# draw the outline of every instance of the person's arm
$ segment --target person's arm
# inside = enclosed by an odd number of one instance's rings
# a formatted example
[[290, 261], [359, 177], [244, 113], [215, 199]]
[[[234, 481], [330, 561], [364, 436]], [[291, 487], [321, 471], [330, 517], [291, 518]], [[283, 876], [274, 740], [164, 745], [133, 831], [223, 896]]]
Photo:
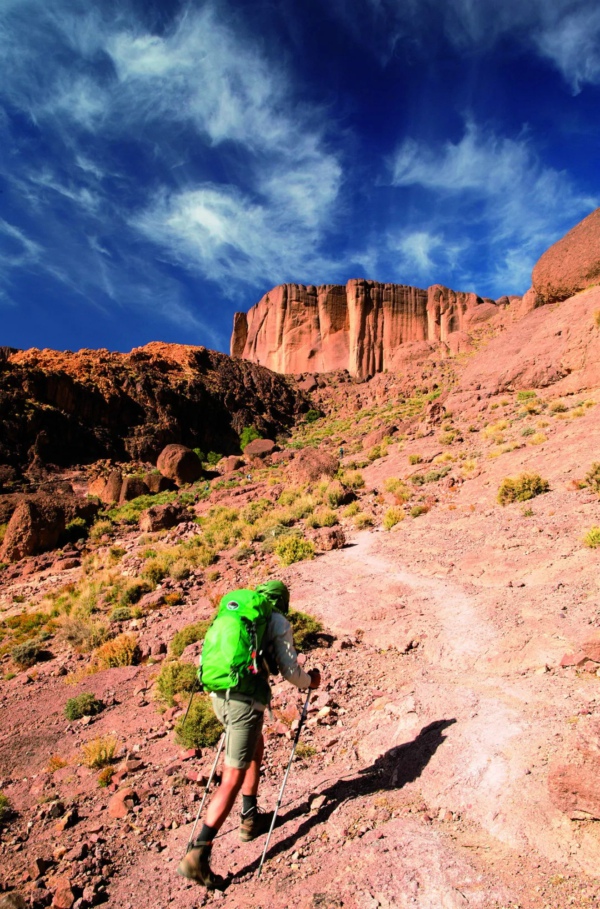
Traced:
[[274, 657], [280, 672], [284, 679], [300, 689], [317, 688], [320, 683], [320, 675], [318, 670], [313, 670], [309, 673], [305, 672], [299, 664], [293, 641], [293, 634], [291, 626], [287, 619], [279, 613], [274, 612], [269, 622], [269, 636]]

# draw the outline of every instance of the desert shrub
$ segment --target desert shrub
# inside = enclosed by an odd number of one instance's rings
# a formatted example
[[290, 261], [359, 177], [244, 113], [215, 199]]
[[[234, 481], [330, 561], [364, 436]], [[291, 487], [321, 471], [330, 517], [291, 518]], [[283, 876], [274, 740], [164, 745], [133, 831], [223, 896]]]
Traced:
[[287, 617], [292, 627], [293, 632], [294, 646], [298, 652], [304, 652], [315, 646], [316, 641], [316, 637], [323, 629], [321, 622], [311, 615], [298, 611], [291, 610]]
[[532, 427], [527, 427], [521, 431], [521, 436], [526, 437], [532, 436], [535, 435], [535, 429]]
[[536, 398], [537, 396], [536, 392], [531, 390], [522, 390], [517, 393], [517, 400], [520, 402], [525, 402]]
[[429, 507], [425, 505], [416, 505], [411, 509], [410, 513], [411, 517], [416, 518], [424, 514], [428, 513]]
[[88, 534], [88, 526], [86, 521], [82, 517], [77, 517], [66, 524], [64, 535], [64, 539], [73, 542], [83, 538], [86, 538]]
[[308, 517], [306, 522], [308, 526], [313, 528], [326, 527], [331, 527], [338, 523], [338, 518], [334, 511], [324, 508], [320, 508]]
[[364, 487], [365, 483], [363, 476], [359, 471], [344, 471], [339, 478], [340, 482], [345, 486], [353, 490], [359, 489]]
[[223, 456], [220, 452], [210, 451], [207, 454], [205, 463], [206, 463], [210, 466], [216, 466], [222, 458]]
[[134, 665], [139, 659], [139, 649], [137, 639], [135, 635], [127, 633], [123, 633], [112, 639], [107, 641], [103, 644], [95, 651], [93, 660], [95, 667], [100, 670], [114, 668], [121, 666]]
[[61, 627], [60, 636], [79, 652], [88, 652], [100, 646], [105, 640], [109, 631], [104, 624], [79, 617], [63, 616], [61, 619]]
[[382, 447], [379, 445], [377, 445], [372, 447], [368, 453], [367, 457], [369, 461], [374, 461], [382, 457]]
[[31, 640], [15, 646], [11, 651], [11, 657], [14, 663], [21, 669], [26, 669], [31, 667], [38, 661], [41, 649], [39, 644], [36, 640]]
[[0, 825], [4, 824], [6, 820], [9, 816], [11, 812], [11, 805], [9, 799], [4, 793], [0, 792]]
[[101, 701], [96, 699], [94, 695], [90, 693], [84, 693], [68, 700], [65, 706], [65, 715], [69, 721], [74, 721], [86, 716], [93, 716], [98, 714], [103, 709], [103, 705]]
[[594, 314], [594, 322], [596, 326], [596, 327], [600, 327], [600, 310], [596, 310]]
[[194, 698], [186, 719], [180, 718], [175, 727], [176, 738], [179, 744], [186, 748], [196, 748], [209, 747], [216, 744], [224, 730], [214, 713], [208, 696], [203, 694]]
[[408, 456], [409, 463], [412, 465], [416, 465], [422, 462], [422, 456], [419, 454], [412, 454]]
[[248, 426], [243, 428], [240, 434], [240, 450], [243, 452], [247, 445], [252, 441], [263, 438], [262, 434], [253, 426]]
[[347, 491], [338, 480], [333, 480], [332, 482], [327, 484], [324, 490], [324, 498], [331, 508], [336, 508], [340, 506], [348, 494]]
[[394, 495], [397, 504], [402, 504], [408, 501], [412, 494], [409, 488], [404, 481], [399, 478], [394, 477], [390, 477], [385, 480], [384, 487], [386, 491]]
[[205, 462], [205, 454], [200, 448], [196, 447], [192, 449], [193, 451], [201, 462]]
[[453, 443], [457, 439], [458, 435], [457, 431], [451, 430], [446, 432], [442, 432], [439, 436], [439, 440], [442, 445], [449, 445]]
[[118, 622], [127, 621], [132, 618], [132, 612], [129, 606], [117, 606], [111, 613], [109, 619], [110, 622]]
[[530, 440], [530, 444], [538, 445], [543, 443], [547, 441], [547, 437], [544, 433], [540, 432], [536, 432], [535, 434], [531, 436]]
[[300, 741], [296, 747], [295, 755], [298, 760], [302, 760], [309, 759], [316, 755], [317, 751], [315, 746], [308, 744], [304, 742]]
[[308, 559], [313, 559], [315, 555], [315, 548], [313, 542], [294, 536], [287, 536], [280, 539], [280, 541], [275, 545], [274, 550], [282, 566], [288, 566], [293, 563]]
[[81, 748], [82, 754], [82, 760], [85, 766], [94, 769], [99, 769], [111, 763], [115, 754], [118, 742], [114, 736], [102, 736], [83, 744]]
[[500, 504], [505, 505], [517, 501], [526, 501], [548, 491], [549, 489], [549, 483], [538, 474], [528, 473], [524, 473], [515, 478], [508, 477], [503, 480], [499, 488], [497, 497]]
[[52, 774], [61, 769], [68, 766], [68, 761], [61, 756], [56, 754], [51, 756], [46, 767], [46, 772]]
[[355, 527], [360, 530], [372, 526], [374, 522], [372, 517], [368, 514], [361, 512], [355, 515], [354, 520]]
[[360, 512], [360, 507], [359, 503], [355, 501], [351, 503], [344, 509], [343, 514], [343, 518], [349, 518], [353, 517]]
[[171, 653], [178, 658], [189, 645], [203, 640], [210, 624], [210, 621], [199, 621], [199, 622], [187, 625], [175, 634], [171, 642], [170, 647]]
[[113, 776], [115, 771], [113, 767], [109, 766], [105, 766], [100, 772], [98, 776], [98, 785], [102, 788], [108, 787], [112, 781]]
[[305, 421], [308, 423], [313, 423], [322, 417], [322, 413], [316, 409], [312, 408], [305, 414]]
[[564, 413], [568, 411], [568, 406], [563, 402], [559, 400], [550, 403], [549, 408], [550, 412], [555, 413]]
[[154, 558], [148, 559], [142, 571], [142, 577], [153, 585], [160, 583], [168, 574], [171, 566], [175, 560], [174, 554], [170, 552], [161, 552]]
[[184, 558], [179, 558], [169, 567], [169, 576], [176, 580], [184, 580], [189, 577], [191, 570], [190, 561]]
[[114, 529], [113, 521], [108, 520], [100, 520], [94, 523], [89, 531], [89, 537], [93, 542], [97, 542], [106, 534], [110, 534]]
[[1, 524], [0, 525], [0, 544], [1, 544], [5, 536], [8, 527], [8, 523], [3, 523]]
[[589, 486], [595, 493], [600, 494], [600, 463], [594, 461], [584, 480], [585, 485]]
[[594, 526], [586, 533], [583, 540], [585, 545], [590, 548], [598, 548], [600, 545], [600, 527]]
[[195, 686], [196, 678], [196, 668], [191, 664], [178, 661], [171, 661], [163, 664], [160, 672], [156, 680], [156, 685], [158, 697], [167, 703], [169, 706], [173, 706], [177, 695], [191, 692]]
[[383, 519], [383, 526], [385, 530], [390, 530], [404, 519], [405, 515], [402, 509], [398, 507], [391, 507], [385, 512]]
[[151, 589], [150, 585], [145, 581], [141, 580], [134, 580], [126, 586], [120, 595], [119, 600], [119, 604], [124, 607], [136, 604], [144, 594], [149, 592]]
[[244, 506], [240, 512], [240, 519], [245, 523], [251, 525], [255, 524], [262, 516], [272, 508], [271, 503], [265, 497]]

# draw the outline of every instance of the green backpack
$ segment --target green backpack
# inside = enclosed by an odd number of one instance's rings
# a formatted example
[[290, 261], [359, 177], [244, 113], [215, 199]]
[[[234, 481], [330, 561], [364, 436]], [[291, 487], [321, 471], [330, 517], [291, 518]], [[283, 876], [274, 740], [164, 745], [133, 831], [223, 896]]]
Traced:
[[274, 606], [268, 598], [248, 589], [239, 589], [222, 596], [217, 613], [205, 636], [198, 675], [199, 680], [204, 689], [210, 691], [222, 691], [234, 689], [262, 700], [264, 696], [268, 697], [268, 684], [262, 679], [259, 658], [263, 637]]

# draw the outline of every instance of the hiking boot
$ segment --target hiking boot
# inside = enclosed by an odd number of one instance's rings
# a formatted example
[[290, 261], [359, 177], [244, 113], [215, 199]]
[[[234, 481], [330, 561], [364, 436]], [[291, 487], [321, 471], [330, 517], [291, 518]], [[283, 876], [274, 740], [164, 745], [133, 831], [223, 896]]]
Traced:
[[210, 867], [210, 859], [212, 847], [212, 843], [202, 843], [189, 849], [186, 855], [177, 868], [177, 873], [182, 876], [190, 880], [193, 880], [203, 885], [209, 890], [224, 890], [227, 886], [226, 880], [220, 876], [213, 873]]
[[256, 808], [252, 808], [246, 814], [242, 813], [239, 829], [239, 837], [242, 842], [248, 842], [269, 831], [273, 816], [273, 812], [261, 812]]

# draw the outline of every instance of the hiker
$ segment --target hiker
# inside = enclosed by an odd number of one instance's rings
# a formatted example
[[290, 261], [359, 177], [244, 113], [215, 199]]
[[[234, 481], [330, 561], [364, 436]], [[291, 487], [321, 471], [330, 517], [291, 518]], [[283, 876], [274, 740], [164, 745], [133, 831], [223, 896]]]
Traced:
[[[225, 759], [221, 781], [207, 808], [202, 828], [177, 869], [180, 875], [203, 884], [209, 889], [225, 889], [227, 881], [211, 871], [210, 858], [214, 838], [230, 813], [240, 789], [242, 793], [242, 807], [239, 830], [241, 842], [249, 842], [269, 830], [273, 813], [261, 813], [256, 805], [264, 743], [262, 731], [264, 712], [270, 701], [269, 672], [280, 672], [284, 679], [300, 689], [318, 688], [321, 680], [319, 670], [314, 669], [307, 673], [300, 667], [293, 643], [292, 627], [285, 616], [289, 608], [289, 590], [281, 581], [269, 581], [257, 587], [255, 591], [237, 590], [223, 597], [216, 617], [206, 636], [201, 663], [202, 684], [211, 691], [211, 702], [216, 715], [225, 728]], [[220, 687], [230, 679], [235, 682], [240, 676], [229, 667], [218, 666], [218, 654], [225, 651], [227, 644], [227, 628], [219, 624], [223, 612], [225, 625], [234, 626], [236, 614], [252, 610], [251, 615], [265, 615], [264, 631], [257, 620], [256, 639], [262, 635], [251, 654], [254, 659], [255, 672], [242, 675], [241, 681], [229, 688]], [[237, 642], [240, 637], [238, 624], [234, 637]]]

